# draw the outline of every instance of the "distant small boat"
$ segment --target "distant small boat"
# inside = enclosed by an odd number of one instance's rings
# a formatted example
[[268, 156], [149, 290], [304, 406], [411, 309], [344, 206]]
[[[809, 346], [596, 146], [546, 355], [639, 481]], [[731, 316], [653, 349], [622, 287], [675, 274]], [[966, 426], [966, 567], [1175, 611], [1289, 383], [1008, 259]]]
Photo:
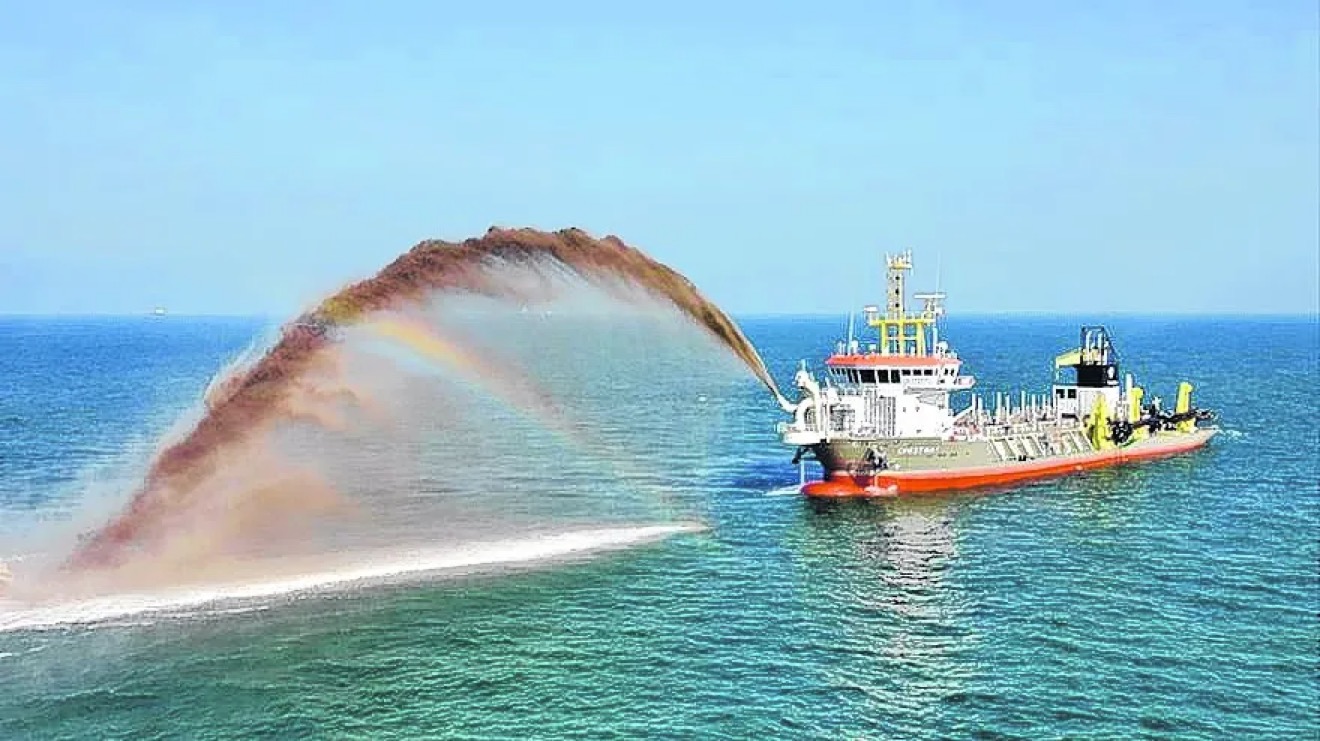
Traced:
[[151, 312], [153, 316], [163, 316], [167, 313], [165, 308], [159, 306], [154, 308]]

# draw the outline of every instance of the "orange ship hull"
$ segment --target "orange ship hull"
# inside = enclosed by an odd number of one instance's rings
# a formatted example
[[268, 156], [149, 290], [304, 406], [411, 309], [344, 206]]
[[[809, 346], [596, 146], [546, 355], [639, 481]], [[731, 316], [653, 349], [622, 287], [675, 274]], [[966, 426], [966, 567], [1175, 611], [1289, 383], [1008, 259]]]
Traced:
[[807, 496], [817, 498], [850, 498], [889, 497], [907, 494], [920, 494], [1010, 485], [1034, 480], [1058, 477], [1081, 471], [1178, 455], [1203, 447], [1218, 430], [1205, 428], [1183, 434], [1158, 436], [1124, 448], [1116, 448], [1088, 453], [974, 467], [904, 471], [886, 471], [873, 475], [857, 475], [845, 472], [833, 472], [824, 480], [808, 483], [800, 490]]

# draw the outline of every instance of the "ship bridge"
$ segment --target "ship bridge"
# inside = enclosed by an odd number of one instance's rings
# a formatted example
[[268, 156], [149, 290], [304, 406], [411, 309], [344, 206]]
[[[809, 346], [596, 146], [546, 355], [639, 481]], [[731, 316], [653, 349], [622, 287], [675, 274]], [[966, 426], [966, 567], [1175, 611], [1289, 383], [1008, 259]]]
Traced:
[[836, 353], [825, 361], [831, 381], [839, 385], [852, 385], [895, 384], [915, 388], [952, 391], [970, 388], [974, 385], [974, 378], [960, 375], [961, 361], [954, 357], [924, 356], [894, 356], [877, 353]]
[[867, 325], [876, 330], [875, 341], [864, 345], [852, 338], [851, 321], [848, 341], [840, 342], [826, 362], [830, 380], [838, 385], [857, 386], [889, 385], [916, 390], [955, 391], [972, 388], [975, 378], [960, 375], [961, 359], [939, 337], [939, 323], [944, 314], [943, 300], [947, 296], [941, 292], [918, 293], [913, 297], [923, 302], [921, 310], [914, 313], [907, 310], [906, 279], [912, 265], [911, 251], [886, 257], [886, 303], [883, 311], [877, 306], [866, 306], [863, 311]]

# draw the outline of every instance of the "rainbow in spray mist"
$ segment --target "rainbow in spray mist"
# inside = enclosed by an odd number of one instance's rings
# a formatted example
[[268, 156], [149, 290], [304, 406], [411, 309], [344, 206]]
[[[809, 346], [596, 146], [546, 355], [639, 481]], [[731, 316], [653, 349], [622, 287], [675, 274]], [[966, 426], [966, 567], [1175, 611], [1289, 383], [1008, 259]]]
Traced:
[[[335, 405], [365, 403], [355, 389], [339, 380], [340, 338], [358, 330], [396, 342], [475, 381], [513, 407], [534, 414], [553, 430], [570, 431], [550, 398], [503, 363], [493, 362], [461, 343], [406, 317], [438, 296], [478, 296], [505, 303], [534, 304], [556, 298], [556, 282], [565, 277], [582, 280], [628, 302], [641, 296], [676, 309], [737, 356], [784, 403], [762, 360], [734, 323], [681, 275], [613, 237], [595, 239], [575, 228], [557, 232], [493, 229], [483, 236], [458, 243], [423, 241], [370, 279], [348, 286], [284, 328], [278, 340], [261, 359], [238, 371], [209, 394], [204, 416], [183, 437], [159, 452], [127, 507], [103, 527], [82, 540], [65, 567], [82, 572], [114, 568], [136, 556], [154, 556], [190, 521], [190, 513], [244, 511], [242, 523], [260, 521], [266, 501], [277, 501], [282, 508], [266, 512], [272, 518], [287, 518], [298, 509], [300, 495], [261, 479], [246, 495], [222, 504], [212, 501], [231, 477], [235, 466], [251, 466], [257, 439], [274, 434], [292, 419], [333, 428], [346, 426]], [[333, 491], [318, 496], [318, 507], [332, 510], [337, 504]]]
[[[535, 382], [533, 375], [514, 358], [477, 345], [458, 333], [441, 331], [439, 327], [412, 316], [393, 314], [374, 318], [357, 327], [365, 334], [401, 347], [446, 377], [456, 378], [515, 413], [529, 419], [540, 429], [551, 433], [566, 445], [591, 457], [597, 464], [605, 467], [613, 479], [633, 482], [633, 486], [642, 486], [639, 482], [657, 478], [655, 473], [634, 457], [620, 458], [610, 455], [613, 446], [591, 434], [589, 426], [574, 418], [551, 389]], [[675, 505], [667, 490], [647, 487], [647, 494], [669, 505]]]
[[509, 408], [532, 415], [543, 426], [569, 435], [568, 427], [560, 422], [564, 412], [553, 403], [550, 392], [535, 385], [528, 373], [520, 372], [511, 358], [496, 358], [455, 337], [446, 335], [419, 320], [405, 316], [384, 316], [364, 323], [360, 327], [365, 333], [400, 345], [437, 368], [453, 372], [463, 380], [502, 402]]

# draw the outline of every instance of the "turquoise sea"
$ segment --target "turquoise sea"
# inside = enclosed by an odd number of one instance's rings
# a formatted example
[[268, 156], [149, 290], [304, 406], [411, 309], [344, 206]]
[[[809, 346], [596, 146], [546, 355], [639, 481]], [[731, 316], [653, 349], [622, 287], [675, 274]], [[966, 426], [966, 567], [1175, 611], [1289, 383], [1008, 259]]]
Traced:
[[[1320, 333], [1316, 318], [1105, 317], [1127, 369], [1153, 393], [1171, 399], [1178, 380], [1193, 380], [1198, 403], [1219, 410], [1224, 433], [1196, 455], [999, 491], [895, 501], [812, 503], [793, 493], [797, 472], [773, 431], [781, 413], [750, 375], [703, 392], [699, 402], [678, 358], [656, 358], [646, 382], [672, 387], [672, 405], [704, 404], [722, 432], [690, 455], [653, 468], [707, 530], [615, 550], [379, 586], [0, 631], [0, 739], [963, 739], [1320, 739], [1320, 423], [1314, 394], [1320, 382]], [[58, 523], [86, 500], [122, 497], [101, 474], [145, 455], [220, 368], [269, 326], [259, 319], [0, 317], [0, 559], [13, 557], [37, 522]], [[1044, 388], [1052, 356], [1075, 342], [1078, 324], [1097, 317], [952, 317], [946, 334], [986, 391]], [[744, 317], [741, 324], [786, 386], [799, 359], [818, 360], [844, 327], [835, 317]], [[637, 455], [670, 417], [661, 410], [618, 420], [618, 434], [638, 439]], [[542, 481], [544, 494], [583, 483], [567, 474]]]

